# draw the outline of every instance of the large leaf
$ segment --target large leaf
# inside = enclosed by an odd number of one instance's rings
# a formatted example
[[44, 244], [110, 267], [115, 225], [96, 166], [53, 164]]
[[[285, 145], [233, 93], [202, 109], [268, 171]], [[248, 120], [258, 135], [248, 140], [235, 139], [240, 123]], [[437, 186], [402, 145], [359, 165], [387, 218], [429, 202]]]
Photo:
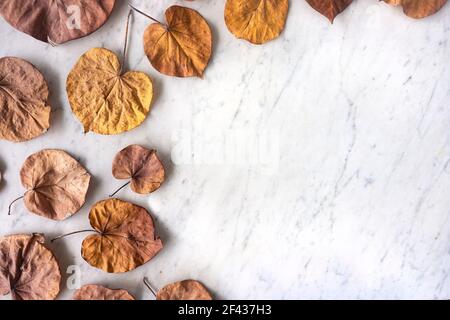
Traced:
[[51, 108], [48, 104], [49, 92], [47, 84], [42, 74], [31, 64], [21, 59], [12, 57], [0, 58], [0, 139], [4, 139], [15, 142], [21, 142], [29, 140], [39, 136], [46, 132], [50, 126], [50, 118]]
[[91, 226], [98, 232], [96, 234], [88, 236], [82, 243], [82, 256], [92, 266], [103, 270], [110, 273], [118, 273], [130, 271], [138, 267], [151, 260], [163, 247], [162, 242], [159, 238], [155, 236], [153, 220], [148, 211], [141, 207], [127, 202], [116, 199], [109, 199], [98, 203], [91, 209], [89, 217]]
[[100, 28], [107, 20], [111, 13], [116, 0], [14, 0], [0, 0], [0, 13], [8, 23], [9, 23], [15, 28], [41, 41], [59, 44], [88, 35]]
[[228, 28], [237, 38], [244, 39], [254, 44], [263, 44], [276, 38], [280, 35], [284, 28], [286, 23], [289, 6], [288, 0], [227, 0], [225, 10], [225, 20]]
[[447, 0], [384, 0], [386, 3], [398, 6], [402, 6], [405, 14], [412, 18], [419, 19], [424, 18], [433, 14], [441, 10], [443, 6], [447, 3]]
[[23, 185], [27, 190], [24, 201], [28, 210], [40, 216], [55, 220], [63, 220], [75, 214], [84, 204], [91, 177], [84, 167], [69, 155], [63, 151], [57, 150], [43, 150], [28, 157], [23, 165], [20, 174], [21, 180]]
[[45, 238], [41, 235], [36, 234], [32, 235], [15, 235], [0, 238], [0, 295], [5, 295], [11, 293], [13, 300], [54, 300], [60, 291], [61, 274], [58, 264], [52, 252], [44, 246]]
[[167, 25], [160, 23], [155, 23], [150, 25], [145, 32], [144, 37], [144, 49], [147, 56], [155, 69], [162, 73], [170, 76], [185, 77], [202, 77], [212, 55], [212, 32], [207, 22], [197, 11], [187, 8], [179, 6], [173, 6], [167, 9], [166, 14]]
[[74, 113], [83, 124], [85, 132], [91, 131], [105, 135], [119, 134], [133, 129], [140, 125], [145, 119], [150, 111], [151, 102], [153, 97], [153, 86], [150, 77], [142, 72], [129, 72], [122, 74], [121, 64], [117, 56], [109, 50], [100, 48], [93, 48], [83, 55], [70, 73], [67, 80], [67, 91], [70, 104]]

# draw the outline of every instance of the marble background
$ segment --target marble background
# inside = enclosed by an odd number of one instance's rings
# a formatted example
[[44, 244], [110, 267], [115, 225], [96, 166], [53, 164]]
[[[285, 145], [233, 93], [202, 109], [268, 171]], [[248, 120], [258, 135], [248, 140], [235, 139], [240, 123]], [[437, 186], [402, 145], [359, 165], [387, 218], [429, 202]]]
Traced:
[[[286, 30], [279, 39], [263, 46], [254, 46], [236, 39], [228, 32], [223, 19], [224, 1], [204, 0], [185, 4], [199, 10], [212, 25], [215, 41], [214, 56], [203, 80], [170, 78], [156, 72], [143, 54], [142, 35], [149, 21], [140, 15], [134, 15], [127, 69], [146, 71], [154, 80], [156, 94], [151, 115], [140, 128], [119, 136], [84, 135], [80, 124], [71, 113], [65, 90], [65, 78], [79, 57], [90, 48], [103, 46], [121, 53], [127, 5], [121, 1], [109, 22], [92, 36], [57, 47], [46, 45], [16, 31], [0, 19], [0, 56], [20, 56], [37, 65], [49, 80], [54, 110], [51, 130], [44, 136], [22, 145], [0, 141], [0, 167], [5, 178], [0, 187], [0, 235], [42, 231], [48, 238], [89, 226], [87, 216], [92, 204], [103, 199], [121, 183], [111, 177], [111, 164], [114, 154], [127, 145], [135, 143], [157, 148], [168, 169], [168, 180], [160, 190], [148, 197], [135, 195], [128, 189], [119, 197], [147, 207], [156, 219], [157, 232], [165, 242], [165, 249], [151, 262], [128, 274], [110, 275], [89, 266], [80, 256], [80, 244], [85, 235], [77, 235], [50, 245], [59, 259], [66, 280], [68, 266], [76, 266], [82, 284], [93, 283], [125, 288], [141, 299], [153, 299], [141, 282], [146, 275], [157, 288], [176, 280], [195, 278], [205, 283], [218, 298], [229, 299], [316, 299], [404, 299], [409, 298], [450, 299], [450, 4], [433, 17], [418, 21], [405, 17], [400, 10], [374, 0], [358, 0], [332, 24], [301, 0], [292, 1]], [[78, 158], [94, 176], [86, 206], [76, 215], [64, 222], [51, 222], [28, 213], [22, 202], [15, 205], [12, 216], [7, 216], [8, 203], [23, 192], [18, 173], [26, 156], [45, 148], [62, 148]], [[165, 8], [180, 1], [142, 1], [132, 2], [161, 20]], [[73, 292], [65, 284], [60, 298], [69, 299]]]

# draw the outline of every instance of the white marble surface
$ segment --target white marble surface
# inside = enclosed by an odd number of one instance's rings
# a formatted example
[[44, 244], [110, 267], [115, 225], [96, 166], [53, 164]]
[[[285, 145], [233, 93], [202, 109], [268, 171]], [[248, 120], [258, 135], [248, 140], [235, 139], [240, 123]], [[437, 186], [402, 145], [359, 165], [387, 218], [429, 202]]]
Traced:
[[[104, 198], [121, 183], [111, 177], [111, 162], [115, 153], [129, 144], [136, 143], [157, 148], [168, 168], [168, 182], [150, 197], [136, 195], [128, 190], [120, 194], [120, 198], [146, 206], [157, 220], [157, 230], [166, 244], [164, 250], [151, 262], [128, 274], [108, 275], [91, 267], [79, 256], [83, 234], [50, 245], [60, 260], [63, 271], [71, 264], [81, 267], [81, 283], [97, 283], [128, 289], [139, 298], [152, 299], [140, 281], [146, 274], [157, 287], [184, 278], [199, 278], [220, 298], [323, 298], [409, 298], [450, 299], [450, 4], [435, 16], [419, 21], [405, 17], [401, 11], [374, 0], [358, 0], [331, 25], [303, 1], [292, 1], [287, 27], [280, 39], [260, 47], [235, 39], [228, 31], [223, 20], [224, 0], [184, 3], [199, 10], [213, 26], [215, 41], [214, 56], [203, 80], [170, 78], [157, 73], [143, 55], [142, 35], [149, 20], [136, 15], [133, 24], [127, 68], [148, 72], [155, 81], [156, 95], [152, 113], [143, 126], [127, 134], [109, 137], [82, 133], [82, 127], [71, 113], [65, 91], [65, 78], [81, 54], [94, 46], [104, 46], [120, 53], [127, 7], [122, 1], [106, 26], [90, 37], [54, 48], [15, 31], [1, 19], [0, 24], [0, 56], [18, 56], [27, 59], [39, 67], [50, 82], [54, 111], [52, 129], [44, 136], [22, 145], [0, 141], [0, 165], [5, 177], [0, 189], [0, 235], [41, 231], [49, 237], [88, 226], [88, 210], [93, 203]], [[11, 218], [6, 215], [8, 202], [23, 192], [17, 172], [27, 156], [44, 148], [62, 148], [77, 156], [94, 176], [87, 203], [81, 212], [64, 222], [52, 222], [27, 213], [22, 203], [15, 205]], [[142, 1], [133, 3], [161, 20], [166, 6], [182, 1]], [[72, 291], [64, 287], [60, 298], [71, 298]]]

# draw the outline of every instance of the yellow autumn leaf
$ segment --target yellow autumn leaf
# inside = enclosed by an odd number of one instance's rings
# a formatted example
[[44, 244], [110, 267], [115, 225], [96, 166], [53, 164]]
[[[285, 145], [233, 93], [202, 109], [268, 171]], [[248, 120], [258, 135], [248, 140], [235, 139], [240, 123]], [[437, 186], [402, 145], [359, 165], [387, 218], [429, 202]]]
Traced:
[[263, 44], [276, 38], [280, 35], [284, 28], [286, 23], [289, 6], [288, 0], [227, 0], [225, 11], [225, 21], [229, 30], [238, 38], [246, 40], [254, 44]]
[[145, 32], [144, 37], [144, 50], [152, 65], [160, 72], [166, 75], [180, 77], [202, 77], [212, 55], [212, 32], [206, 20], [195, 10], [180, 6], [172, 6], [166, 10], [167, 25], [160, 23], [154, 23], [149, 26]]
[[127, 72], [123, 74], [121, 64], [116, 54], [107, 49], [95, 48], [90, 50], [81, 57], [70, 73], [67, 80], [67, 92], [72, 110], [83, 125], [85, 132], [93, 132], [105, 135], [119, 134], [136, 128], [144, 121], [150, 111], [151, 102], [153, 97], [153, 87], [151, 78], [143, 72]]

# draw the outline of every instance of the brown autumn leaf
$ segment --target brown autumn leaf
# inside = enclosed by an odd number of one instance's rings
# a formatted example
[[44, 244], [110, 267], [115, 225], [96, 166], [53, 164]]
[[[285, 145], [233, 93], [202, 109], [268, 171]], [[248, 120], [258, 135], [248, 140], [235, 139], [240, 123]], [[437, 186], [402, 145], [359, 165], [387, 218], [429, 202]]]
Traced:
[[306, 0], [310, 5], [312, 7], [330, 20], [331, 23], [333, 23], [334, 19], [348, 7], [354, 0]]
[[166, 12], [167, 25], [160, 23], [152, 23], [146, 30], [144, 34], [144, 49], [146, 54], [154, 68], [166, 75], [180, 77], [202, 77], [212, 55], [212, 32], [206, 20], [196, 11], [192, 9], [176, 5], [168, 8]]
[[174, 283], [173, 283], [166, 286], [159, 290], [157, 294], [157, 300], [211, 300], [213, 299], [211, 295], [207, 289], [200, 282], [193, 280], [186, 280]]
[[27, 34], [39, 40], [51, 43], [60, 44], [89, 35], [101, 27], [108, 19], [114, 7], [115, 0], [60, 0], [56, 1], [50, 0], [2, 0], [0, 3], [0, 13], [8, 23], [18, 30]]
[[225, 21], [228, 28], [237, 38], [246, 40], [254, 44], [263, 44], [278, 37], [284, 29], [286, 23], [289, 7], [289, 0], [227, 0], [225, 10]]
[[82, 257], [92, 266], [109, 273], [120, 273], [130, 271], [144, 264], [152, 259], [163, 247], [162, 242], [159, 237], [155, 237], [153, 219], [147, 210], [131, 203], [116, 199], [110, 199], [96, 203], [91, 210], [89, 215], [90, 223], [97, 233], [86, 237], [82, 244]]
[[6, 295], [11, 293], [13, 300], [54, 300], [60, 292], [61, 273], [57, 261], [51, 251], [44, 246], [45, 240], [44, 235], [36, 234], [31, 235], [16, 235], [0, 237], [0, 295]]
[[384, 0], [386, 3], [397, 6], [402, 6], [405, 14], [411, 18], [420, 19], [434, 14], [441, 10], [443, 6], [447, 3], [447, 0]]
[[49, 92], [46, 81], [40, 71], [31, 64], [24, 60], [13, 57], [0, 58], [0, 139], [3, 139], [14, 142], [21, 142], [30, 140], [44, 134], [50, 126], [50, 118], [51, 108], [48, 104]]
[[125, 179], [130, 180], [132, 190], [139, 194], [149, 194], [159, 189], [165, 178], [165, 172], [164, 167], [155, 150], [150, 150], [138, 145], [130, 145], [117, 154], [113, 162], [112, 170], [113, 176], [117, 179]]
[[107, 49], [99, 48], [93, 48], [83, 55], [70, 73], [67, 80], [67, 92], [72, 110], [83, 125], [85, 132], [93, 132], [104, 135], [110, 135], [119, 134], [136, 128], [145, 120], [149, 112], [153, 96], [153, 89], [152, 80], [144, 72], [127, 72], [122, 75], [122, 67], [117, 55]]
[[130, 293], [125, 290], [121, 289], [117, 289], [113, 290], [100, 285], [86, 285], [78, 289], [74, 294], [73, 299], [76, 300], [132, 300], [136, 300]]
[[40, 216], [54, 220], [63, 220], [75, 214], [84, 204], [91, 177], [84, 167], [64, 151], [56, 150], [43, 150], [28, 157], [23, 165], [20, 174], [22, 184], [27, 190], [24, 196], [25, 205], [29, 211]]

